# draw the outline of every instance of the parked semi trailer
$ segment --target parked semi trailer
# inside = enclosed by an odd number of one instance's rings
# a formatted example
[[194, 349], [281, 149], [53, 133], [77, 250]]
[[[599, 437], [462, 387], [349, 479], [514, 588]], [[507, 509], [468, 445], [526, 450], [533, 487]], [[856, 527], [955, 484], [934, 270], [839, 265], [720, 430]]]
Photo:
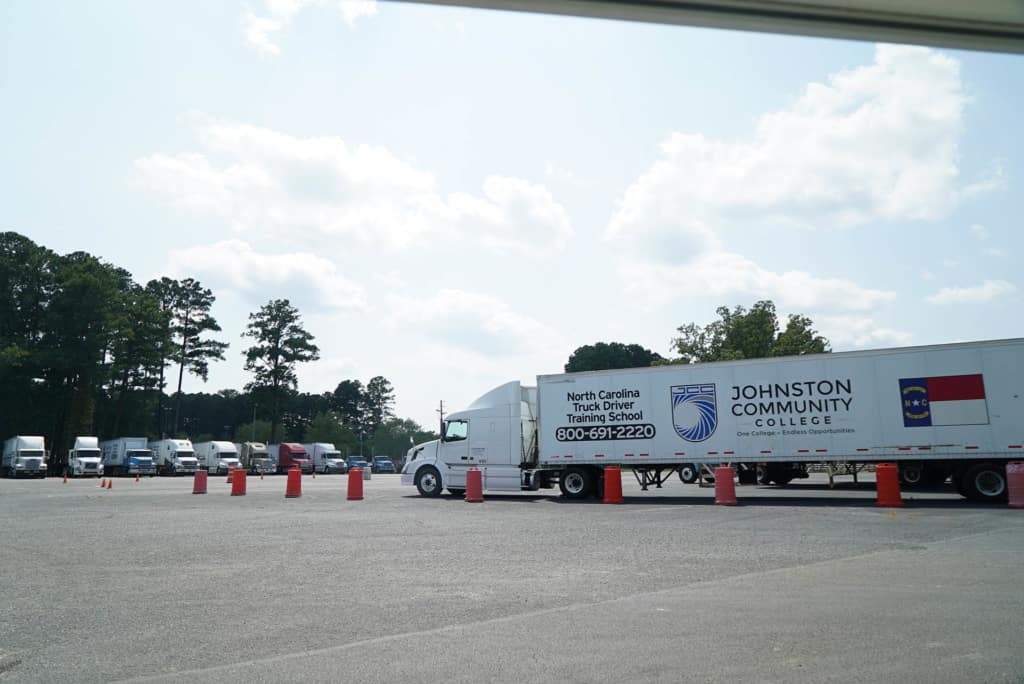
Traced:
[[446, 416], [441, 439], [412, 447], [403, 470], [402, 484], [415, 485], [424, 496], [464, 492], [467, 467], [479, 467], [487, 490], [531, 490], [559, 486], [564, 497], [579, 499], [598, 495], [607, 465], [628, 466], [642, 486], [662, 483], [683, 464], [760, 464], [767, 478], [782, 484], [812, 463], [895, 463], [927, 472], [949, 473], [959, 493], [976, 501], [1002, 501], [1007, 493], [1005, 463], [1024, 458], [1024, 339], [954, 344], [539, 376], [535, 388], [509, 382], [480, 397], [468, 409]]
[[313, 464], [301, 443], [282, 443], [280, 444], [269, 444], [267, 448], [269, 457], [275, 465], [275, 473], [285, 473], [293, 467], [299, 468], [304, 473], [313, 473]]
[[158, 470], [161, 474], [175, 475], [194, 474], [198, 469], [198, 461], [195, 455], [192, 443], [186, 439], [166, 439], [149, 442], [149, 448], [155, 457]]
[[47, 456], [45, 448], [45, 439], [41, 436], [15, 436], [5, 440], [0, 465], [3, 473], [9, 477], [45, 477], [47, 470]]
[[153, 476], [157, 474], [157, 468], [155, 459], [149, 448], [147, 437], [122, 437], [117, 439], [101, 441], [99, 446], [102, 454], [104, 469], [107, 475], [114, 476]]
[[228, 441], [208, 441], [194, 444], [194, 451], [200, 467], [206, 469], [211, 474], [227, 474], [231, 468], [241, 468], [242, 466], [237, 449], [233, 443]]
[[104, 472], [98, 438], [89, 436], [78, 436], [75, 440], [73, 447], [69, 450], [64, 474], [70, 477], [92, 476], [97, 477], [102, 476]]

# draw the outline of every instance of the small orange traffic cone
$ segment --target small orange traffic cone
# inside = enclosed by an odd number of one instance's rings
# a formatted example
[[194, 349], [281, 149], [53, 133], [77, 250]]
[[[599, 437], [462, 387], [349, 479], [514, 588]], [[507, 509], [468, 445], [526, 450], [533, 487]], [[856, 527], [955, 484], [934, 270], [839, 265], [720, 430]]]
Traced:
[[106, 482], [105, 478], [103, 479], [101, 479], [101, 488], [106, 488]]
[[140, 475], [137, 473], [135, 477], [135, 482], [139, 482], [140, 480]]
[[107, 490], [112, 489], [112, 478], [107, 480]]
[[260, 472], [260, 479], [261, 481], [264, 480], [264, 476], [263, 472]]
[[64, 474], [63, 479], [63, 483], [66, 484], [67, 484], [68, 480], [67, 474]]
[[315, 469], [312, 473], [312, 479], [316, 479], [316, 474]]

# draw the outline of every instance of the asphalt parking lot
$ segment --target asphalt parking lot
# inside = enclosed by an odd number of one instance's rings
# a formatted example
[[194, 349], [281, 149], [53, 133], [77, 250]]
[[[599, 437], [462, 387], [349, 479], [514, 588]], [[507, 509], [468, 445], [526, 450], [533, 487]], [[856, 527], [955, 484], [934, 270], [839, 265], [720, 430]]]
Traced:
[[713, 489], [673, 482], [645, 494], [625, 477], [623, 506], [564, 502], [553, 494], [488, 496], [483, 504], [420, 497], [393, 475], [373, 475], [362, 501], [346, 501], [346, 476], [304, 477], [302, 498], [284, 499], [285, 477], [248, 478], [248, 496], [232, 498], [223, 477], [211, 478], [208, 495], [192, 496], [190, 478], [117, 479], [109, 492], [93, 480], [0, 481], [2, 600], [0, 604], [0, 681], [481, 682], [707, 681], [1024, 682], [1024, 511], [970, 504], [948, 490], [906, 494], [903, 509], [876, 509], [872, 483], [829, 489], [822, 475], [784, 488], [738, 486], [739, 507], [713, 506]]

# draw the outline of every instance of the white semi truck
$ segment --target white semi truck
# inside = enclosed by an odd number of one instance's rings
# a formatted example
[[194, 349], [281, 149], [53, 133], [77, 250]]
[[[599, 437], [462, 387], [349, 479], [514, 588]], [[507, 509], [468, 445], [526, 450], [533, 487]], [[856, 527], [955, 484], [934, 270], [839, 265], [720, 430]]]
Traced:
[[100, 446], [105, 471], [108, 475], [131, 476], [135, 475], [152, 477], [157, 474], [156, 460], [149, 447], [147, 437], [122, 437], [117, 439], [101, 441]]
[[5, 440], [0, 465], [4, 474], [10, 477], [44, 477], [47, 473], [47, 456], [45, 448], [45, 439], [41, 436], [15, 436]]
[[149, 442], [149, 447], [155, 458], [158, 470], [162, 474], [176, 475], [193, 474], [198, 470], [198, 463], [191, 441], [186, 439], [166, 439]]
[[312, 461], [314, 472], [325, 474], [343, 474], [347, 472], [348, 466], [341, 454], [332, 443], [306, 443], [303, 447]]
[[68, 454], [67, 463], [65, 467], [65, 475], [72, 477], [94, 476], [99, 478], [104, 472], [98, 438], [90, 436], [78, 436]]
[[866, 464], [895, 461], [900, 468], [949, 475], [960, 494], [977, 501], [1003, 501], [1007, 493], [1005, 463], [1024, 459], [1024, 339], [955, 344], [538, 376], [536, 388], [509, 382], [480, 397], [468, 409], [446, 416], [441, 439], [412, 447], [402, 472], [402, 484], [415, 485], [423, 496], [438, 496], [444, 488], [461, 495], [469, 466], [481, 469], [485, 490], [533, 490], [558, 486], [567, 498], [585, 498], [599, 495], [606, 465], [629, 467], [643, 488], [661, 484], [684, 463], [760, 465], [764, 479], [784, 485], [813, 463]]
[[227, 474], [231, 468], [241, 468], [242, 464], [239, 458], [239, 452], [233, 443], [228, 441], [208, 441], [194, 444], [194, 451], [199, 463], [199, 467], [206, 469], [211, 474]]

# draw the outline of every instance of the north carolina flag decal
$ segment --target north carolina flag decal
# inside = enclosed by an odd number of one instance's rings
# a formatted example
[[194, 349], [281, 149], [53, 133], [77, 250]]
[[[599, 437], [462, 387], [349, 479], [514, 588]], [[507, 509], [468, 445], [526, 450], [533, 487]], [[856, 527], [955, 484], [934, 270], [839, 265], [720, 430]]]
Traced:
[[939, 377], [899, 379], [904, 427], [968, 425], [989, 424], [983, 379], [981, 374]]

